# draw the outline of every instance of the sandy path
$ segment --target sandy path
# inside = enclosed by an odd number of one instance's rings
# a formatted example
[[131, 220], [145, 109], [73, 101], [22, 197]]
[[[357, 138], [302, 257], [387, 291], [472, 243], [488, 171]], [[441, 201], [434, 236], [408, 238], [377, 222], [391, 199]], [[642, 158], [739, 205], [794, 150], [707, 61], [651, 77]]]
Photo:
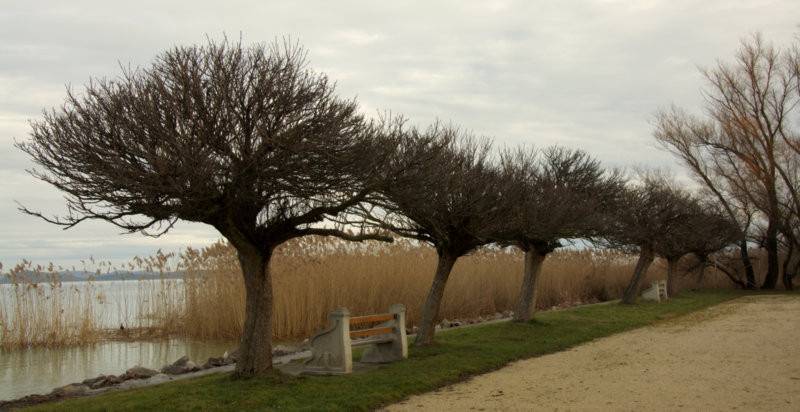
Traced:
[[566, 351], [513, 363], [502, 369], [432, 392], [413, 397], [384, 409], [390, 411], [425, 410], [483, 410], [522, 411], [537, 410], [570, 411], [598, 410], [631, 411], [650, 410], [757, 411], [800, 411], [800, 296], [760, 296], [740, 298], [699, 312], [644, 328], [594, 341]]

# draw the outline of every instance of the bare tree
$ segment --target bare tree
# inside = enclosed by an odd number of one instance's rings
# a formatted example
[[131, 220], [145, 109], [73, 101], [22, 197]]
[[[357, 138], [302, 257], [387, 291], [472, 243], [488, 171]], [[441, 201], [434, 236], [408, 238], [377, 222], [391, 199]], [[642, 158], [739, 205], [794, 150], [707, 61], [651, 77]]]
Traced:
[[667, 261], [667, 288], [669, 297], [677, 295], [678, 262], [685, 256], [691, 253], [698, 257], [700, 272], [696, 282], [696, 286], [702, 278], [708, 255], [724, 248], [741, 238], [741, 233], [735, 223], [720, 212], [714, 205], [676, 189], [675, 195], [682, 204], [677, 205], [681, 210], [682, 218], [673, 222], [666, 231], [655, 238], [654, 249], [656, 253]]
[[747, 196], [738, 196], [737, 186], [731, 182], [727, 176], [719, 173], [723, 168], [716, 166], [721, 162], [712, 151], [707, 149], [703, 142], [704, 137], [714, 133], [714, 127], [713, 123], [702, 120], [677, 107], [673, 107], [669, 110], [662, 110], [656, 113], [656, 128], [654, 135], [661, 145], [682, 160], [692, 173], [693, 177], [703, 185], [711, 196], [717, 200], [729, 218], [738, 223], [740, 228], [739, 249], [745, 271], [746, 283], [744, 287], [750, 289], [757, 289], [755, 274], [749, 255], [747, 233], [750, 229], [753, 216], [752, 203]]
[[676, 220], [670, 224], [668, 231], [659, 234], [655, 237], [654, 248], [655, 254], [667, 260], [667, 291], [669, 296], [673, 296], [677, 294], [677, 271], [678, 261], [684, 256], [691, 253], [689, 239], [693, 234], [693, 230], [692, 221], [696, 214], [695, 210], [692, 210], [694, 205], [689, 198], [679, 195], [679, 201], [683, 204], [677, 205], [686, 212], [683, 219]]
[[362, 212], [373, 224], [403, 236], [421, 241], [434, 246], [438, 256], [438, 263], [417, 332], [416, 345], [428, 345], [434, 342], [435, 326], [444, 290], [452, 269], [457, 259], [492, 241], [490, 235], [498, 222], [498, 210], [504, 201], [498, 172], [490, 160], [491, 143], [487, 140], [477, 139], [451, 125], [444, 125], [437, 123], [422, 133], [415, 129], [409, 132], [427, 143], [411, 145], [421, 150], [405, 150], [398, 158], [415, 159], [398, 162], [399, 167], [390, 170], [392, 183], [382, 190], [383, 201], [374, 203], [378, 207]]
[[[774, 289], [779, 271], [779, 238], [787, 213], [782, 206], [783, 187], [797, 187], [797, 182], [791, 182], [783, 166], [789, 147], [797, 154], [797, 132], [792, 129], [793, 114], [797, 114], [800, 95], [798, 91], [797, 46], [787, 52], [780, 51], [756, 34], [748, 40], [744, 40], [733, 64], [721, 62], [712, 70], [702, 70], [709, 87], [704, 91], [708, 120], [702, 120], [676, 108], [660, 111], [657, 116], [655, 137], [671, 151], [681, 157], [694, 173], [724, 204], [732, 197], [738, 203], [751, 205], [757, 212], [756, 223], [765, 222], [758, 240], [768, 254], [768, 271], [761, 288]], [[741, 250], [746, 253], [746, 243], [742, 241]], [[742, 217], [730, 212], [731, 217]]]
[[640, 284], [656, 255], [656, 243], [675, 230], [680, 221], [686, 217], [684, 195], [675, 188], [672, 182], [660, 174], [650, 172], [641, 174], [639, 182], [631, 183], [622, 197], [622, 202], [614, 214], [615, 222], [608, 228], [605, 238], [614, 247], [638, 253], [639, 257], [630, 281], [623, 295], [622, 303], [635, 304], [639, 293]]
[[525, 252], [524, 278], [512, 320], [520, 322], [530, 321], [535, 313], [537, 279], [544, 261], [549, 253], [562, 246], [564, 241], [580, 238], [589, 239], [602, 232], [608, 212], [624, 186], [624, 181], [618, 173], [606, 174], [598, 161], [579, 150], [570, 150], [559, 147], [550, 147], [540, 152], [521, 148], [502, 153], [501, 164], [507, 186], [504, 191], [507, 195], [503, 208], [506, 217], [500, 231], [494, 235], [501, 244], [513, 245]]
[[[689, 251], [698, 258], [698, 272], [693, 289], [697, 290], [703, 279], [706, 267], [709, 266], [709, 257], [713, 254], [723, 250], [727, 247], [737, 243], [742, 236], [738, 223], [730, 218], [725, 211], [721, 210], [717, 202], [701, 200], [697, 204], [699, 208], [686, 220], [692, 229], [687, 241]], [[746, 283], [738, 281], [739, 286], [746, 288]]]
[[340, 237], [353, 240], [381, 237], [370, 233], [352, 234], [320, 223], [365, 200], [380, 177], [375, 173], [393, 150], [393, 141], [358, 113], [356, 101], [338, 99], [328, 78], [307, 68], [305, 50], [286, 41], [246, 48], [227, 41], [220, 43], [210, 41], [206, 46], [178, 47], [160, 54], [149, 68], [127, 70], [115, 80], [93, 80], [81, 94], [69, 91], [63, 107], [44, 114], [44, 119], [32, 123], [31, 140], [17, 145], [41, 167], [30, 173], [67, 193], [67, 216], [49, 218], [28, 209], [22, 210], [68, 228], [88, 219], [105, 220], [125, 230], [158, 236], [167, 232], [177, 220], [203, 222], [216, 228], [237, 250], [246, 289], [246, 312], [237, 370], [240, 375], [260, 374], [272, 370], [271, 340], [273, 300], [269, 261], [276, 246], [290, 239], [311, 234]]
[[[790, 269], [790, 264], [795, 258], [797, 253], [800, 249], [800, 201], [800, 132], [782, 128], [781, 135], [786, 146], [778, 168], [783, 182], [780, 205], [785, 211], [785, 219], [780, 231], [783, 236], [782, 245], [786, 252], [782, 270], [782, 282], [786, 290], [794, 290], [792, 280], [798, 270], [799, 263], [794, 265], [794, 269]], [[786, 56], [786, 63], [793, 75], [794, 84], [797, 89], [796, 95], [798, 99], [795, 104], [800, 104], [800, 42], [798, 41]], [[796, 38], [800, 41], [800, 34]]]

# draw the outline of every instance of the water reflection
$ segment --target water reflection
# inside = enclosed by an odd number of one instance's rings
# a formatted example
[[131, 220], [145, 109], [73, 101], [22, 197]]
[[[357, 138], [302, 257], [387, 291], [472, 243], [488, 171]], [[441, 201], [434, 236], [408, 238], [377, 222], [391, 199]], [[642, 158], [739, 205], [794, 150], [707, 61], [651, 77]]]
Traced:
[[[75, 314], [88, 314], [96, 327], [117, 329], [123, 323], [127, 328], [148, 326], [153, 314], [162, 313], [166, 305], [183, 303], [183, 282], [179, 279], [161, 280], [129, 280], [85, 282], [65, 282], [55, 287], [45, 283], [34, 289], [16, 288], [10, 284], [0, 285], [0, 325], [4, 324], [8, 334], [14, 334], [21, 327], [47, 331], [59, 317]], [[61, 348], [43, 347], [18, 350], [0, 350], [0, 400], [12, 399], [35, 393], [49, 393], [53, 388], [104, 374], [118, 375], [135, 365], [158, 369], [185, 355], [200, 365], [209, 357], [217, 357], [237, 346], [237, 342], [223, 342], [203, 343], [175, 339], [156, 342], [107, 342], [83, 346]], [[31, 322], [36, 319], [44, 322], [33, 327]]]
[[80, 347], [64, 348], [34, 348], [10, 351], [0, 351], [0, 400], [12, 399], [34, 393], [49, 393], [53, 388], [103, 374], [121, 374], [130, 367], [138, 365], [154, 369], [159, 369], [185, 355], [201, 366], [207, 358], [221, 356], [225, 351], [229, 351], [237, 346], [237, 342], [189, 342], [176, 339], [162, 342], [109, 342]]

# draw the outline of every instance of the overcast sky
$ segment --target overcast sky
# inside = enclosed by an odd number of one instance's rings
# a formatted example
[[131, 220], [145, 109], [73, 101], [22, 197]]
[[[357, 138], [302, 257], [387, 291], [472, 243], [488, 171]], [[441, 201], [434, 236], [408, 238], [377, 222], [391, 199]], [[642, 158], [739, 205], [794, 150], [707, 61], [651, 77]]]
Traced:
[[650, 121], [656, 108], [674, 103], [697, 111], [702, 105], [700, 67], [712, 67], [717, 59], [731, 60], [742, 38], [758, 30], [778, 46], [787, 46], [800, 30], [800, 0], [753, 1], [711, 0], [626, 1], [604, 0], [558, 1], [204, 1], [67, 1], [3, 0], [0, 6], [0, 258], [5, 272], [23, 259], [69, 265], [92, 256], [116, 262], [190, 246], [202, 247], [220, 238], [215, 230], [200, 224], [181, 224], [157, 240], [137, 234], [121, 235], [118, 228], [102, 222], [83, 223], [67, 231], [18, 212], [15, 201], [49, 214], [65, 212], [62, 194], [24, 172], [34, 165], [12, 144], [28, 139], [30, 121], [41, 117], [42, 110], [62, 105], [67, 84], [79, 92], [91, 78], [117, 76], [121, 66], [148, 66], [155, 55], [173, 46], [197, 44], [226, 36], [251, 44], [288, 36], [307, 47], [311, 67], [337, 81], [337, 93], [344, 98], [357, 97], [365, 114], [389, 111], [407, 116], [413, 124], [425, 125], [437, 119], [451, 121], [479, 135], [491, 136], [498, 146], [524, 144], [540, 146], [558, 144], [587, 151], [609, 167], [647, 166], [671, 169], [680, 176], [679, 166], [669, 155], [654, 146]]

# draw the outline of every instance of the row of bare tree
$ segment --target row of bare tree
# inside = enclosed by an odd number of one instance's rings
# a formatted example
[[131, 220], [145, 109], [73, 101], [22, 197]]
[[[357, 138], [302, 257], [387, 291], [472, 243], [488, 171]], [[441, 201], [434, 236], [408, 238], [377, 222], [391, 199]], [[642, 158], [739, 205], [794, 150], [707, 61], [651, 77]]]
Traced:
[[691, 252], [703, 259], [743, 236], [744, 228], [733, 221], [740, 215], [680, 188], [662, 176], [645, 173], [635, 179], [602, 168], [599, 162], [580, 150], [518, 148], [495, 152], [488, 140], [475, 137], [453, 125], [435, 124], [426, 128], [408, 127], [402, 118], [388, 116], [372, 121], [359, 114], [357, 102], [337, 97], [327, 77], [309, 70], [303, 48], [287, 42], [247, 47], [227, 42], [176, 48], [160, 54], [150, 67], [126, 71], [117, 79], [92, 81], [80, 95], [70, 91], [64, 104], [33, 123], [30, 140], [17, 145], [40, 166], [30, 173], [67, 193], [68, 214], [58, 218], [23, 209], [50, 222], [69, 227], [88, 219], [101, 219], [129, 231], [157, 236], [167, 232], [178, 219], [213, 225], [237, 250], [246, 288], [246, 313], [237, 371], [241, 376], [271, 371], [272, 287], [269, 264], [274, 248], [292, 238], [314, 234], [359, 241], [368, 239], [391, 240], [390, 232], [431, 244], [440, 258], [419, 327], [417, 344], [432, 344], [438, 310], [450, 271], [458, 258], [488, 243], [518, 247], [526, 253], [524, 279], [514, 320], [530, 320], [535, 306], [536, 279], [546, 255], [574, 239], [595, 241], [636, 252], [641, 256], [623, 301], [635, 302], [641, 278], [656, 255], [664, 257], [670, 264], [670, 285], [674, 285], [675, 263]]

